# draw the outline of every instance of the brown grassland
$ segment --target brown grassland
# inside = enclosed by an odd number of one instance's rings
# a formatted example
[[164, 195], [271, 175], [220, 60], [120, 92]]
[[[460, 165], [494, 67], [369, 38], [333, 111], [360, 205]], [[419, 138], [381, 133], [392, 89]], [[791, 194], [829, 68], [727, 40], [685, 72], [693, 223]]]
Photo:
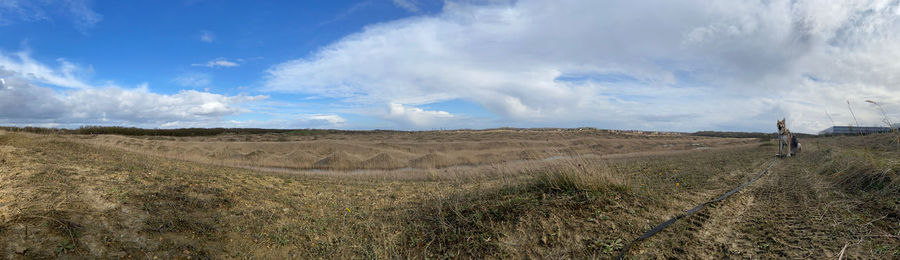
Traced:
[[[287, 133], [233, 134], [199, 137], [35, 134], [0, 132], [0, 258], [179, 258], [614, 258], [629, 242], [658, 223], [742, 184], [770, 163], [778, 147], [768, 139], [617, 133], [595, 130], [529, 130], [501, 129], [476, 131], [378, 132], [357, 135], [334, 132], [306, 135]], [[638, 258], [815, 258], [900, 258], [900, 147], [889, 134], [868, 136], [805, 138], [804, 151], [794, 158], [780, 159], [769, 173], [739, 193], [678, 222], [656, 236], [634, 246], [627, 257]]]

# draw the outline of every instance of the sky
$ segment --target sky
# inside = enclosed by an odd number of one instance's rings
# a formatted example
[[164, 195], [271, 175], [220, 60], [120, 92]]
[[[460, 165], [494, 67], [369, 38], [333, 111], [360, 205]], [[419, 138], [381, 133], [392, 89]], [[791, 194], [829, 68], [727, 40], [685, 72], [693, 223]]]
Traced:
[[786, 118], [791, 131], [814, 133], [833, 125], [883, 125], [884, 118], [900, 123], [900, 0], [844, 1], [757, 0], [743, 1], [693, 0], [676, 1], [518, 0], [218, 1], [190, 0], [168, 1], [0, 0], [0, 125], [76, 128], [83, 125], [131, 126], [149, 128], [222, 127], [427, 130], [509, 127], [586, 127], [690, 132], [702, 130], [774, 132], [776, 120]]

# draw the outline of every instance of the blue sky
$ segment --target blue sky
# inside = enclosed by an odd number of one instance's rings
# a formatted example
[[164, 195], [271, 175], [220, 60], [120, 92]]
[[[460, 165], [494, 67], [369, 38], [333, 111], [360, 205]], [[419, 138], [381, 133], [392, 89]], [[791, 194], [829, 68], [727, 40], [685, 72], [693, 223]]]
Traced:
[[[360, 29], [367, 24], [403, 18], [413, 14], [388, 2], [321, 1], [325, 4], [311, 5], [302, 1], [264, 2], [245, 2], [237, 1], [225, 4], [215, 1], [162, 2], [158, 1], [99, 1], [89, 5], [103, 18], [94, 25], [83, 29], [65, 17], [52, 17], [43, 20], [1, 27], [3, 35], [15, 35], [19, 37], [2, 37], [2, 48], [6, 50], [30, 49], [33, 58], [40, 60], [53, 60], [61, 56], [74, 63], [91, 65], [102, 72], [96, 77], [113, 79], [123, 85], [151, 84], [151, 89], [166, 93], [176, 93], [181, 87], [171, 85], [173, 75], [195, 73], [209, 74], [211, 83], [219, 91], [256, 84], [263, 71], [270, 66], [298, 57], [303, 57], [324, 46]], [[197, 66], [217, 60], [231, 61], [236, 67], [211, 67]]]
[[82, 125], [118, 125], [154, 128], [196, 127], [330, 128], [351, 129], [438, 129], [511, 127], [596, 127], [609, 129], [771, 131], [775, 120], [785, 116], [794, 131], [814, 132], [831, 125], [828, 114], [840, 125], [851, 121], [845, 102], [849, 100], [862, 124], [881, 125], [881, 112], [864, 100], [877, 100], [891, 118], [898, 118], [900, 79], [893, 74], [900, 68], [899, 4], [881, 1], [812, 2], [760, 1], [708, 3], [704, 1], [622, 3], [599, 1], [484, 1], [380, 0], [358, 1], [38, 1], [0, 0], [0, 102], [0, 125], [75, 127]]

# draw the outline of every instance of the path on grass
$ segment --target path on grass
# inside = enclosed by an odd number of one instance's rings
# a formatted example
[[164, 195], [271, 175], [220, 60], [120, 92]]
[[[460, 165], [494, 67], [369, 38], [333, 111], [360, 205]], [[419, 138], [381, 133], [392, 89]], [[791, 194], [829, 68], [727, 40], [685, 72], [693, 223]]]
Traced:
[[835, 216], [828, 211], [834, 208], [830, 203], [834, 195], [823, 183], [817, 175], [809, 171], [810, 165], [804, 162], [803, 156], [793, 158], [780, 159], [768, 173], [745, 189], [721, 202], [712, 204], [694, 215], [685, 218], [644, 243], [629, 255], [638, 258], [657, 256], [696, 259], [720, 259], [724, 257], [757, 258], [767, 259], [776, 258], [807, 259], [836, 258], [838, 253], [849, 238], [833, 233], [833, 224], [837, 221]]

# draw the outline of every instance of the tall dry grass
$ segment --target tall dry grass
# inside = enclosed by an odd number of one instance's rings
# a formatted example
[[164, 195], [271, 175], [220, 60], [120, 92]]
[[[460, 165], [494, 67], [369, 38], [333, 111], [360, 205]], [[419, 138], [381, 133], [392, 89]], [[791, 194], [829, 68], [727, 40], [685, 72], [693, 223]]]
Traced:
[[882, 122], [884, 123], [890, 128], [891, 132], [894, 136], [898, 147], [900, 147], [900, 130], [897, 129], [894, 124], [887, 115], [885, 111], [881, 105], [875, 101], [871, 100], [866, 100], [866, 102], [870, 103], [876, 106], [881, 113], [882, 115]]
[[[760, 164], [758, 157], [771, 154], [767, 147], [745, 146], [743, 139], [712, 139], [700, 137], [595, 136], [591, 133], [546, 133], [538, 135], [503, 132], [394, 136], [376, 140], [346, 136], [321, 136], [317, 139], [255, 142], [240, 141], [262, 137], [246, 136], [161, 139], [95, 136], [1, 135], [0, 146], [16, 147], [15, 153], [0, 152], [0, 157], [17, 161], [1, 165], [0, 178], [43, 195], [11, 196], [19, 191], [10, 189], [1, 198], [16, 200], [13, 205], [22, 212], [33, 204], [42, 210], [27, 212], [40, 218], [22, 218], [0, 223], [0, 244], [11, 244], [9, 238], [26, 247], [25, 253], [0, 245], [0, 250], [8, 255], [38, 258], [267, 258], [611, 258], [618, 239], [642, 232], [645, 226], [630, 224], [656, 221], [745, 180]], [[297, 171], [246, 170], [254, 161], [297, 150], [323, 157], [336, 153], [347, 153], [359, 160], [390, 157], [412, 160], [431, 154], [469, 157], [468, 161], [446, 167], [392, 169]], [[189, 159], [191, 148], [220, 153], [226, 151], [242, 154], [247, 158], [226, 159], [205, 156]], [[47, 224], [44, 217], [70, 221], [74, 239]], [[41, 236], [20, 237], [26, 227]], [[723, 149], [696, 150], [694, 143]], [[474, 157], [484, 157], [484, 164], [476, 164]], [[527, 155], [528, 160], [504, 160]], [[34, 199], [47, 199], [48, 203], [30, 202]], [[220, 167], [231, 162], [240, 167]], [[67, 187], [53, 192], [48, 187]], [[219, 140], [232, 137], [239, 141]]]
[[823, 173], [831, 177], [837, 185], [851, 192], [871, 192], [892, 197], [900, 196], [900, 158], [900, 154], [895, 151], [879, 151], [868, 149], [847, 149], [838, 151], [826, 150], [822, 155], [828, 163], [823, 164]]
[[323, 135], [314, 140], [306, 136], [268, 134], [264, 137], [232, 135], [213, 137], [154, 137], [138, 138], [119, 136], [75, 136], [70, 138], [87, 143], [169, 158], [226, 166], [304, 170], [334, 170], [345, 171], [368, 170], [390, 170], [410, 168], [425, 169], [441, 169], [451, 167], [467, 167], [519, 161], [527, 161], [576, 155], [604, 155], [651, 151], [680, 151], [757, 142], [753, 139], [700, 137], [694, 136], [649, 136], [585, 132], [556, 132], [473, 131], [457, 133], [436, 132], [431, 135], [416, 133], [405, 133], [358, 135]]
[[540, 169], [528, 169], [525, 171], [534, 175], [537, 187], [550, 191], [559, 192], [582, 192], [584, 191], [593, 192], [605, 190], [614, 187], [620, 189], [624, 187], [622, 177], [615, 174], [605, 162], [599, 163], [589, 161], [589, 159], [582, 157], [559, 160], [550, 166]]

